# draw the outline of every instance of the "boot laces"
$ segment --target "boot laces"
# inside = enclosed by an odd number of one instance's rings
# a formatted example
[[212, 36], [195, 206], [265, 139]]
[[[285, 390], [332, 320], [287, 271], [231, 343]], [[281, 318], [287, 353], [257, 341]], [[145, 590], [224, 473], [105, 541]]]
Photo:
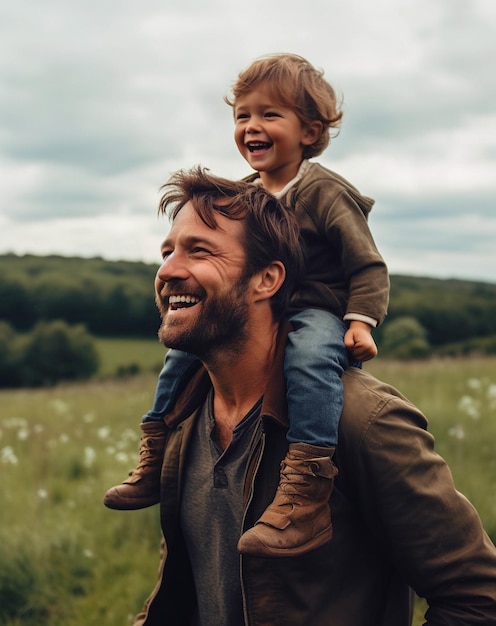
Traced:
[[135, 469], [129, 472], [129, 476], [149, 465], [154, 455], [155, 441], [152, 437], [147, 437], [142, 440], [139, 452], [139, 460], [137, 465]]
[[308, 486], [311, 479], [314, 475], [311, 469], [309, 468], [308, 472], [302, 472], [302, 466], [300, 461], [297, 467], [293, 467], [290, 459], [286, 459], [281, 462], [280, 480], [279, 482], [278, 491], [292, 501], [295, 497], [302, 498], [302, 497], [307, 498]]

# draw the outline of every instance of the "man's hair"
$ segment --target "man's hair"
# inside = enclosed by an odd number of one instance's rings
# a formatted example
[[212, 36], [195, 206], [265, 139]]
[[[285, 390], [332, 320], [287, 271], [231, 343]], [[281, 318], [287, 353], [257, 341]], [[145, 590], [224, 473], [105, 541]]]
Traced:
[[292, 109], [298, 117], [304, 127], [317, 120], [322, 123], [323, 129], [319, 139], [311, 145], [304, 147], [303, 158], [310, 158], [320, 155], [328, 145], [331, 137], [330, 128], [335, 129], [337, 135], [343, 113], [339, 108], [334, 88], [323, 78], [324, 72], [315, 68], [305, 59], [297, 55], [286, 53], [281, 53], [261, 57], [240, 73], [232, 88], [232, 98], [227, 97], [223, 98], [230, 106], [235, 107], [236, 99], [249, 93], [261, 85], [268, 86], [275, 98], [282, 105]]
[[214, 229], [220, 228], [215, 217], [220, 214], [230, 219], [244, 220], [246, 224], [243, 244], [246, 254], [246, 265], [243, 277], [247, 279], [271, 264], [275, 260], [281, 261], [286, 270], [286, 277], [281, 287], [271, 300], [272, 311], [275, 319], [279, 321], [287, 311], [290, 298], [303, 272], [304, 264], [303, 248], [299, 236], [299, 228], [295, 217], [271, 194], [258, 185], [241, 181], [235, 181], [215, 176], [206, 169], [198, 166], [188, 171], [183, 170], [177, 171], [161, 189], [165, 189], [159, 204], [158, 213], [168, 215], [173, 221], [186, 203], [190, 201], [197, 214], [208, 227]]

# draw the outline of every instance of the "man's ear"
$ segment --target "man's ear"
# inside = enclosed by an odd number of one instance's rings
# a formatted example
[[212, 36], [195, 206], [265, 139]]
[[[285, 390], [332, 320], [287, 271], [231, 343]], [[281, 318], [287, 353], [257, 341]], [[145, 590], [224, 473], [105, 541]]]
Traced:
[[266, 300], [272, 298], [282, 285], [285, 279], [286, 275], [285, 267], [281, 261], [273, 261], [271, 264], [259, 272], [254, 277], [253, 287], [255, 295], [255, 301]]
[[311, 145], [317, 141], [320, 137], [323, 131], [323, 124], [320, 120], [315, 120], [309, 124], [305, 127], [302, 140], [302, 144], [306, 146]]

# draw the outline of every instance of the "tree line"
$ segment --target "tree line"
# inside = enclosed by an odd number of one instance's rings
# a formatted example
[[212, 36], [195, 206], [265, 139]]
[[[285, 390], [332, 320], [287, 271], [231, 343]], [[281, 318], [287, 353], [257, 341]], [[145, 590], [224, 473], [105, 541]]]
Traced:
[[88, 331], [96, 336], [117, 337], [151, 337], [156, 334], [159, 323], [159, 316], [154, 300], [154, 278], [158, 266], [143, 263], [105, 261], [100, 258], [85, 259], [56, 256], [43, 257], [30, 255], [20, 256], [9, 254], [0, 257], [1, 268], [0, 277], [0, 320], [7, 322], [16, 330], [22, 332], [30, 331], [39, 321], [63, 320], [69, 324], [84, 324]]
[[[50, 384], [58, 378], [88, 377], [98, 368], [94, 351], [89, 347], [92, 335], [106, 337], [155, 337], [159, 324], [159, 316], [154, 300], [154, 279], [158, 265], [124, 261], [107, 261], [100, 258], [83, 259], [58, 256], [8, 255], [1, 256], [0, 289], [0, 359], [0, 387], [14, 377], [18, 385]], [[448, 355], [467, 354], [471, 352], [496, 353], [496, 284], [453, 279], [449, 280], [393, 275], [391, 279], [391, 294], [389, 312], [384, 324], [374, 331], [381, 355], [396, 358], [425, 358], [433, 354]], [[74, 351], [81, 353], [81, 367], [75, 364]]]
[[397, 330], [410, 328], [410, 334], [422, 339], [427, 346], [425, 357], [431, 354], [448, 355], [462, 355], [474, 352], [492, 354], [496, 353], [496, 284], [456, 279], [439, 279], [398, 275], [391, 277], [391, 294], [389, 311], [386, 321], [376, 332], [376, 339], [381, 346], [383, 355], [402, 356], [408, 357], [405, 335]]

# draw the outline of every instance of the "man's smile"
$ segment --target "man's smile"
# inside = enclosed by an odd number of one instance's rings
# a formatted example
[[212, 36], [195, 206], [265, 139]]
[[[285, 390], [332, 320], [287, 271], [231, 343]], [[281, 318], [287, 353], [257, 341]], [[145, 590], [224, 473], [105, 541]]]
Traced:
[[172, 295], [168, 297], [168, 302], [170, 310], [175, 310], [183, 308], [188, 308], [200, 302], [200, 298], [193, 295], [185, 294], [179, 295]]

